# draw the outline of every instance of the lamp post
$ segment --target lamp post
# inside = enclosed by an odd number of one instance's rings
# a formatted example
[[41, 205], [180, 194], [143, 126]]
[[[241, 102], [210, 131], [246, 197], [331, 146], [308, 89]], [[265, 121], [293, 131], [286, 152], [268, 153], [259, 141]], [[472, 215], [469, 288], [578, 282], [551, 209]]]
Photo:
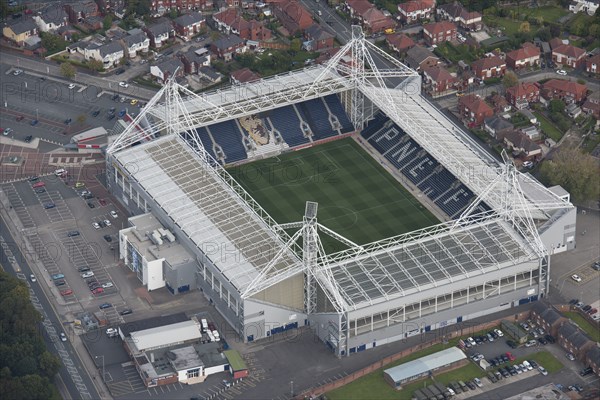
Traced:
[[97, 360], [100, 356], [102, 359], [102, 380], [105, 381], [105, 367], [104, 356], [102, 355], [98, 356], [95, 356], [95, 357]]
[[291, 397], [295, 396], [294, 395], [293, 382], [294, 381], [290, 381], [290, 383]]

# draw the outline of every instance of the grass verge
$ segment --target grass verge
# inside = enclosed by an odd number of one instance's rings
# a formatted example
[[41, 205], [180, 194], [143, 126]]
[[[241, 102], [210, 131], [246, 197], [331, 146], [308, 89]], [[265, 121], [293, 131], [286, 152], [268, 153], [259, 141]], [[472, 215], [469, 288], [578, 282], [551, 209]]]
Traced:
[[600, 343], [600, 330], [578, 313], [571, 311], [569, 312], [565, 312], [562, 314], [569, 318], [574, 322], [593, 340]]
[[557, 127], [540, 112], [534, 112], [534, 114], [537, 118], [541, 125], [541, 128], [544, 134], [552, 139], [557, 142], [562, 138], [563, 134]]

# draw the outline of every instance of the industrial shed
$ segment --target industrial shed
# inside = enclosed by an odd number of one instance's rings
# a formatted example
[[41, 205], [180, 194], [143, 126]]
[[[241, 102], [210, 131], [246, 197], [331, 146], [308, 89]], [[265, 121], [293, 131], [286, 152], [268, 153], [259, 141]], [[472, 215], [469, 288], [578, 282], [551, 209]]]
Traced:
[[389, 384], [398, 389], [404, 384], [429, 375], [440, 369], [454, 365], [467, 358], [463, 351], [455, 347], [454, 347], [402, 364], [384, 371], [384, 378]]

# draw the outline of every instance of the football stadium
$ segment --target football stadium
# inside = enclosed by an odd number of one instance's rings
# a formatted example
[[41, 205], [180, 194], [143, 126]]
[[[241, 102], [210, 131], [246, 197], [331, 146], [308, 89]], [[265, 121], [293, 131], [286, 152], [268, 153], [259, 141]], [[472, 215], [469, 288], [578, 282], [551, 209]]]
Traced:
[[546, 188], [529, 175], [520, 173], [505, 153], [500, 161], [488, 153], [420, 94], [420, 75], [364, 39], [361, 29], [353, 26], [353, 38], [327, 63], [208, 93], [194, 94], [170, 80], [120, 134], [113, 137], [107, 149], [107, 185], [132, 215], [128, 227], [119, 233], [119, 256], [149, 290], [165, 288], [175, 295], [200, 289], [230, 325], [230, 331], [249, 343], [308, 326], [336, 356], [343, 356], [540, 299], [548, 293], [551, 255], [574, 248], [576, 210], [561, 187]]

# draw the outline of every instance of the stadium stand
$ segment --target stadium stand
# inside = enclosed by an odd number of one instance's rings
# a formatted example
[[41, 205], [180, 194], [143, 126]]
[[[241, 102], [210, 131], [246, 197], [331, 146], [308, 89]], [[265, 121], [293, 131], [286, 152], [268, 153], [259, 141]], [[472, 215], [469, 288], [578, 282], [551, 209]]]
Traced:
[[302, 111], [303, 118], [309, 125], [313, 134], [313, 140], [318, 140], [328, 138], [338, 133], [333, 129], [329, 120], [329, 112], [319, 97], [317, 98], [297, 104], [297, 108]]
[[[474, 193], [458, 180], [399, 127], [382, 114], [377, 114], [360, 134], [382, 155], [427, 196], [445, 213], [452, 218], [456, 218], [475, 198]], [[477, 207], [478, 211], [490, 210], [487, 205], [482, 204]]]
[[229, 120], [227, 121], [221, 122], [210, 127], [210, 129], [213, 138], [218, 145], [220, 145], [225, 153], [225, 162], [230, 163], [242, 160], [248, 157], [243, 142], [243, 135], [235, 121], [236, 120]]
[[275, 110], [269, 114], [268, 118], [271, 126], [280, 132], [285, 142], [291, 147], [292, 147], [308, 143], [309, 139], [304, 136], [300, 126], [300, 121], [293, 107], [291, 106], [286, 106]]
[[325, 103], [332, 114], [336, 116], [341, 126], [341, 132], [342, 134], [350, 132], [354, 130], [353, 125], [345, 111], [341, 102], [337, 95], [329, 95], [321, 99], [325, 102]]

